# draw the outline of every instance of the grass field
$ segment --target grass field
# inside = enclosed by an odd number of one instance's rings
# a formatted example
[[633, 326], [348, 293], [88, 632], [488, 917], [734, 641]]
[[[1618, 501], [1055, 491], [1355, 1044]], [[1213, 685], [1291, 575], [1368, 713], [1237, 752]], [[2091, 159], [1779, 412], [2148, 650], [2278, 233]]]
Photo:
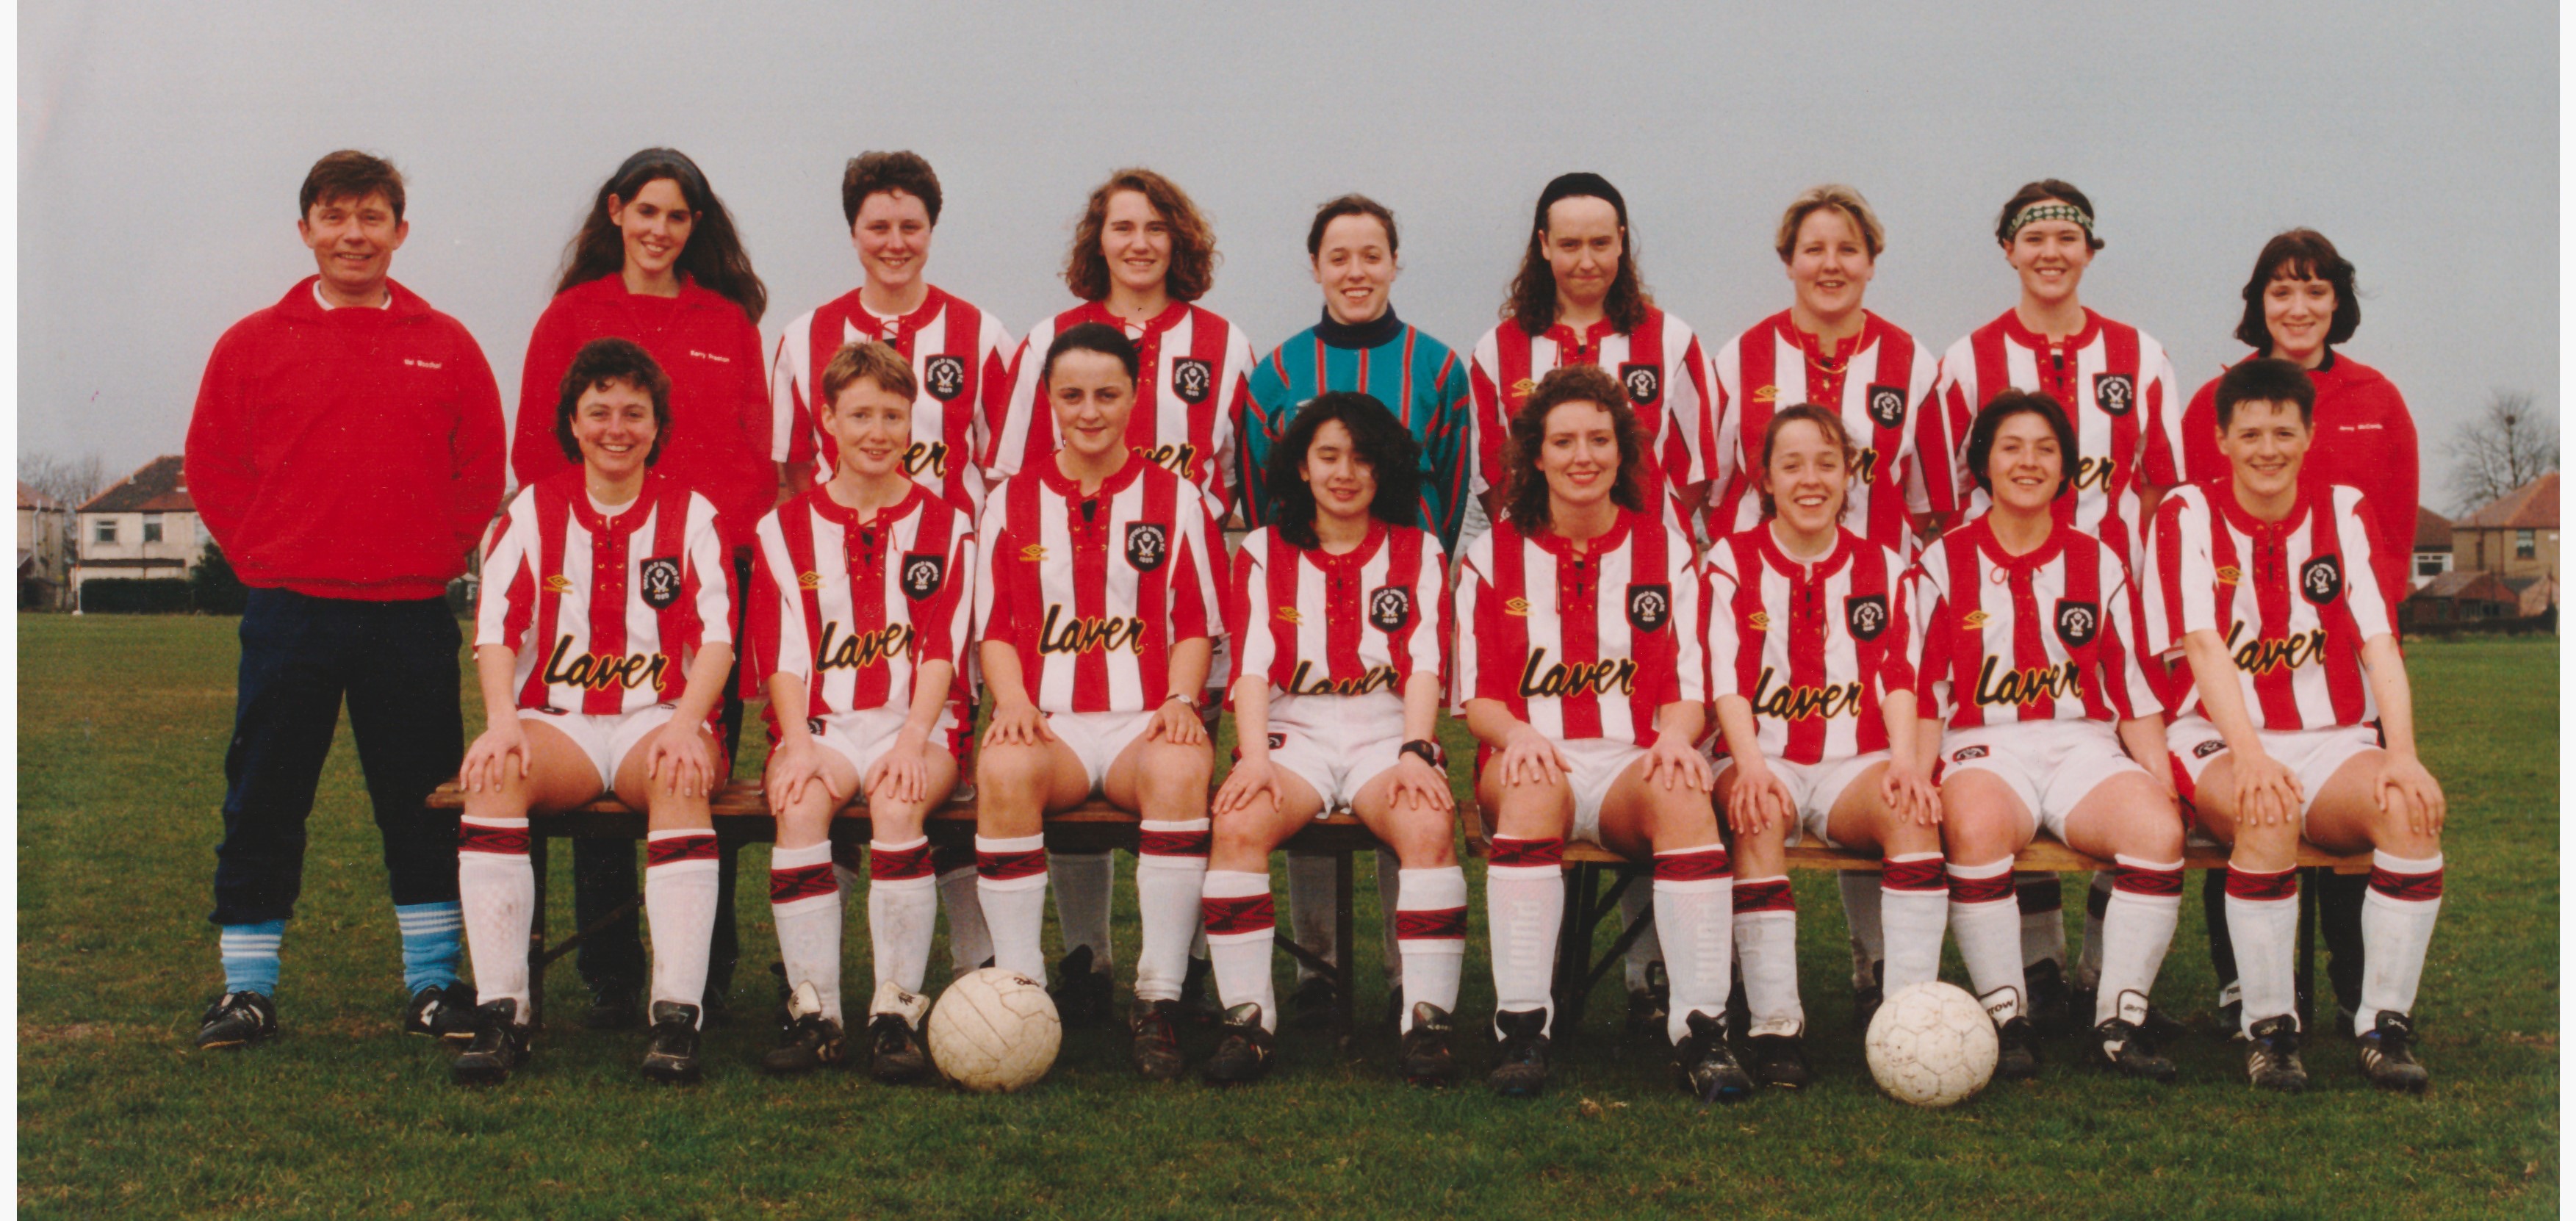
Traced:
[[[2253, 1094], [2235, 1048], [2203, 1033], [2175, 1047], [2184, 1081], [2162, 1088], [2079, 1073], [2060, 1055], [2037, 1082], [1999, 1089], [1952, 1113], [1913, 1112], [1874, 1094], [1851, 1030], [1842, 922], [1829, 876], [1800, 876], [1803, 976], [1820, 1084], [1806, 1093], [1711, 1109], [1668, 1087], [1663, 1049], [1619, 1044], [1617, 981], [1606, 982], [1541, 1100], [1506, 1103], [1482, 1088], [1414, 1092], [1391, 1081], [1392, 1035], [1364, 1033], [1348, 1057], [1292, 1031], [1272, 1081], [1237, 1093], [1137, 1082], [1108, 1031], [1074, 1032], [1049, 1082], [1018, 1098], [890, 1089], [848, 1073], [780, 1084], [757, 1074], [775, 943], [759, 878], [766, 849], [746, 851], [736, 1019], [708, 1037], [709, 1081], [675, 1092], [635, 1073], [643, 1036], [562, 1028], [583, 1000], [569, 963], [549, 977], [555, 1028], [531, 1070], [500, 1091], [453, 1089], [442, 1053], [393, 1033], [401, 997], [395, 931], [353, 753], [344, 731], [326, 769], [279, 1001], [287, 1037], [244, 1055], [192, 1051], [196, 1015], [220, 984], [206, 912], [232, 698], [233, 619], [21, 617], [19, 631], [19, 1209], [43, 1217], [1526, 1216], [2026, 1215], [2410, 1217], [2555, 1215], [2558, 1202], [2558, 655], [2555, 640], [2420, 644], [2411, 653], [2427, 760], [2451, 796], [2448, 896], [2417, 1011], [2436, 1088], [2421, 1100], [2379, 1095], [2360, 1084], [2349, 1046], [2327, 1038], [2308, 1052], [2315, 1089], [2296, 1099]], [[2213, 1004], [2195, 885], [2158, 1000], [2205, 1031]], [[1479, 897], [1462, 1013], [1470, 1026], [1491, 1010]], [[1379, 1012], [1374, 886], [1362, 886], [1362, 1013]], [[853, 916], [848, 973], [866, 979], [864, 926]], [[1121, 880], [1120, 945], [1134, 947], [1131, 884]]]

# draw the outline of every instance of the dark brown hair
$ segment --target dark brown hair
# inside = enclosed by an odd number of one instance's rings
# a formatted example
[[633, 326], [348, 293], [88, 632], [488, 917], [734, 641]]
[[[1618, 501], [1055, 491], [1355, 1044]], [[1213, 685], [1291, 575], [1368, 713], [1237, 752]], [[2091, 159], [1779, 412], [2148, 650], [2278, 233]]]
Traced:
[[1643, 324], [1654, 300], [1644, 288], [1636, 264], [1636, 244], [1623, 198], [1614, 186], [1597, 174], [1578, 172], [1558, 176], [1544, 188], [1536, 206], [1522, 264], [1511, 285], [1501, 316], [1516, 322], [1524, 332], [1536, 336], [1555, 323], [1557, 288], [1545, 250], [1550, 207], [1562, 199], [1580, 197], [1601, 198], [1613, 206], [1620, 234], [1619, 266], [1604, 301], [1604, 313], [1618, 330], [1630, 333]]
[[1310, 261], [1320, 256], [1320, 245], [1331, 221], [1347, 216], [1366, 216], [1376, 218], [1384, 228], [1390, 255], [1398, 250], [1398, 229], [1392, 212], [1383, 205], [1361, 194], [1344, 194], [1318, 207], [1307, 240]]
[[845, 343], [828, 361], [821, 378], [821, 399], [817, 416], [830, 414], [842, 391], [859, 379], [873, 380], [881, 390], [900, 396], [908, 404], [918, 396], [918, 384], [909, 361], [882, 340]]
[[[1995, 230], [1998, 244], [2008, 248], [2011, 244], [2011, 222], [2021, 211], [2033, 204], [2052, 199], [2073, 205], [2089, 217], [2099, 217], [2088, 197], [2069, 183], [2051, 178], [2026, 183], [2006, 202], [1999, 214]], [[2087, 224], [2086, 230], [2088, 248], [2097, 252], [2106, 245]]]
[[2327, 347], [2344, 342], [2357, 330], [2361, 315], [2355, 284], [2355, 269], [2323, 234], [2306, 227], [2280, 233], [2267, 242], [2242, 293], [2246, 308], [2234, 335], [2239, 341], [2265, 355], [2271, 355], [2272, 341], [2264, 319], [2263, 298], [2271, 281], [2280, 278], [2324, 280], [2332, 286], [2336, 302], [2326, 341]]
[[405, 209], [405, 183], [398, 169], [386, 159], [355, 150], [342, 149], [325, 155], [313, 164], [299, 191], [299, 217], [309, 216], [315, 204], [345, 199], [361, 201], [370, 194], [383, 193], [397, 223], [403, 220]]
[[1091, 194], [1077, 226], [1062, 277], [1074, 295], [1086, 301], [1100, 301], [1109, 296], [1111, 281], [1102, 239], [1110, 197], [1121, 191], [1140, 192], [1165, 222], [1172, 242], [1164, 289], [1174, 301], [1195, 302], [1211, 288], [1218, 261], [1213, 230], [1187, 194], [1168, 179], [1149, 169], [1133, 167], [1119, 170]]
[[1594, 364], [1575, 364], [1560, 367], [1546, 374], [1512, 419], [1505, 454], [1505, 518], [1526, 537], [1551, 528], [1547, 482], [1537, 466], [1549, 415], [1556, 407], [1570, 403], [1593, 403], [1609, 413], [1619, 447], [1619, 468], [1610, 493], [1614, 504], [1636, 513], [1645, 509], [1644, 444], [1642, 430], [1617, 379]]
[[[1788, 424], [1803, 422], [1813, 424], [1840, 450], [1847, 476], [1854, 459], [1854, 447], [1840, 415], [1813, 403], [1801, 403], [1775, 412], [1767, 425], [1759, 455], [1759, 465], [1762, 475], [1756, 482], [1762, 516], [1769, 517], [1776, 515], [1776, 505], [1767, 485], [1769, 468], [1777, 438]], [[1848, 482], [1847, 490], [1836, 516], [1838, 522], [1849, 509]]]
[[634, 341], [617, 337], [605, 337], [589, 341], [577, 352], [560, 383], [556, 436], [566, 457], [576, 465], [585, 461], [573, 431], [573, 421], [580, 396], [590, 389], [622, 382], [647, 393], [653, 404], [656, 433], [645, 463], [649, 469], [664, 449], [672, 427], [669, 379], [653, 357]]
[[2214, 399], [2218, 427], [2222, 432], [2231, 426], [2236, 406], [2245, 402], [2294, 403], [2303, 425], [2312, 425], [2315, 390], [2308, 372], [2295, 363], [2284, 359], [2265, 357], [2241, 362], [2227, 370], [2216, 383]]
[[766, 288], [752, 267], [727, 209], [713, 192], [695, 163], [676, 149], [648, 148], [629, 157], [596, 192], [593, 204], [565, 254], [555, 293], [622, 271], [624, 264], [623, 234], [608, 216], [611, 197], [629, 205], [652, 180], [672, 180], [696, 218], [691, 233], [674, 270], [737, 304], [756, 326], [766, 309]]
[[1138, 377], [1141, 366], [1139, 355], [1133, 343], [1120, 328], [1097, 322], [1086, 322], [1068, 328], [1054, 337], [1045, 353], [1040, 370], [1041, 394], [1051, 378], [1053, 368], [1061, 355], [1074, 351], [1087, 351], [1110, 356], [1118, 360], [1132, 381]]
[[936, 227], [942, 206], [942, 193], [936, 174], [925, 159], [908, 150], [889, 152], [866, 152], [846, 162], [841, 191], [846, 224], [854, 227], [861, 205], [869, 194], [901, 190], [922, 200], [931, 226]]
[[2035, 414], [2044, 419], [2058, 443], [2061, 460], [2061, 481], [2057, 496], [2064, 496], [2071, 485], [2078, 459], [2077, 436], [2062, 406], [2048, 393], [2007, 390], [1994, 396], [1976, 413], [1967, 442], [1966, 459], [1973, 480], [1990, 498], [1993, 494], [1988, 465], [1995, 437], [2004, 421], [2021, 414]]
[[1354, 456], [1370, 469], [1376, 484], [1369, 515], [1394, 525], [1413, 525], [1419, 472], [1419, 449], [1413, 437], [1377, 397], [1356, 391], [1328, 391], [1297, 409], [1280, 441], [1269, 452], [1266, 470], [1269, 504], [1263, 518], [1290, 544], [1310, 550], [1320, 545], [1314, 526], [1318, 511], [1313, 492], [1301, 473], [1317, 434], [1325, 423], [1340, 421], [1351, 435]]

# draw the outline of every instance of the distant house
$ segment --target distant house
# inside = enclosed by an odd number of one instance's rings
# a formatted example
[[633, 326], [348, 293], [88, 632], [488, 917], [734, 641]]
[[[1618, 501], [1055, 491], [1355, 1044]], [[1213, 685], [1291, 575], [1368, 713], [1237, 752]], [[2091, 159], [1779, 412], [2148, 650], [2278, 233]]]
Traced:
[[2410, 594], [2401, 605], [2401, 627], [2406, 630], [2417, 630], [2427, 626], [2514, 618], [2520, 615], [2520, 597], [2493, 573], [2478, 571], [2453, 571], [2441, 575]]
[[2550, 472], [2488, 503], [2453, 524], [2454, 567], [2459, 570], [2491, 572], [2508, 579], [2557, 575], [2558, 545], [2558, 473]]
[[24, 609], [59, 609], [68, 605], [74, 517], [72, 509], [22, 481], [18, 485], [18, 562], [19, 608]]
[[2454, 567], [2454, 528], [2449, 519], [2419, 505], [2414, 543], [2411, 587], [2419, 589]]
[[2505, 584], [2516, 593], [2520, 601], [2519, 613], [2524, 616], [2543, 615], [2558, 604], [2558, 583], [2554, 577], [2543, 576], [2508, 578]]
[[150, 462], [80, 507], [77, 516], [78, 553], [71, 576], [76, 597], [79, 586], [98, 578], [184, 579], [200, 558], [204, 540], [197, 513], [186, 488], [181, 456], [163, 456]]

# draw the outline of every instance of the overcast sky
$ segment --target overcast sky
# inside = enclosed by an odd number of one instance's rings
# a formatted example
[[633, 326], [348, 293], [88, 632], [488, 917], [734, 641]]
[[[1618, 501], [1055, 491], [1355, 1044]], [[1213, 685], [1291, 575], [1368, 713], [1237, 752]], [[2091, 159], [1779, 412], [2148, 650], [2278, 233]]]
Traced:
[[1624, 4], [1614, 21], [1575, 5], [1140, 5], [1107, 19], [1092, 5], [712, 5], [629, 0], [614, 5], [32, 4], [20, 10], [19, 435], [22, 450], [100, 455], [118, 472], [180, 448], [203, 363], [219, 333], [314, 269], [294, 231], [296, 186], [319, 154], [349, 145], [390, 155], [408, 175], [412, 231], [392, 274], [474, 331], [513, 411], [524, 344], [583, 209], [602, 180], [635, 148], [669, 143], [697, 158], [734, 215], [772, 297], [764, 334], [859, 281], [836, 193], [843, 160], [865, 149], [913, 148], [934, 162], [948, 197], [929, 266], [933, 280], [995, 312], [1015, 335], [1071, 301], [1056, 274], [1084, 194], [1113, 167], [1144, 163], [1175, 177], [1213, 219], [1225, 261], [1206, 304], [1235, 320], [1265, 352], [1318, 313], [1302, 239], [1316, 203], [1358, 189], [1394, 207], [1404, 230], [1398, 312], [1462, 350], [1493, 322], [1538, 188], [1555, 172], [1596, 169], [1626, 193], [1645, 277], [1662, 304], [1716, 344], [1789, 301], [1770, 239], [1781, 206], [1808, 184], [1846, 180], [1873, 200], [1890, 233], [1867, 303], [1938, 351], [2013, 303], [2017, 284], [1991, 239], [1995, 210], [2022, 181], [2061, 176], [2091, 195], [2107, 243], [2083, 284], [2086, 303], [2165, 342], [2187, 393], [2243, 351], [2230, 338], [2253, 257], [2269, 234], [2298, 224], [2321, 228], [2358, 265], [2366, 320], [2345, 351], [2395, 379], [2426, 439], [2426, 501], [2447, 508], [2438, 444], [2496, 387], [2525, 389], [2558, 406], [2558, 24], [2554, 5], [1907, 5], [1915, 20], [1872, 20], [1859, 5]]

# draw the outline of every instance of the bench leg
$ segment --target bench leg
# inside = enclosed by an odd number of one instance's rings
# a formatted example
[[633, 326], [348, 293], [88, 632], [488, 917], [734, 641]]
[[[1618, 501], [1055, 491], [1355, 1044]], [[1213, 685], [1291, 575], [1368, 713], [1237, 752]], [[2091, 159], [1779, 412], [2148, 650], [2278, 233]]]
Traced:
[[1587, 997], [1583, 984], [1589, 973], [1592, 932], [1600, 916], [1595, 903], [1600, 867], [1587, 863], [1574, 866], [1565, 875], [1566, 896], [1554, 966], [1551, 990], [1557, 1008], [1553, 1039], [1561, 1044], [1580, 1026]]
[[545, 953], [547, 924], [546, 901], [548, 882], [548, 849], [545, 837], [531, 834], [529, 847], [530, 861], [534, 876], [534, 886], [528, 955], [530, 1001], [529, 1023], [531, 1032], [542, 1029], [544, 997], [544, 972], [549, 959]]
[[2325, 870], [2312, 867], [2303, 870], [2299, 892], [2299, 909], [2297, 935], [2297, 956], [2294, 970], [2295, 1006], [2301, 1031], [2311, 1032], [2309, 1037], [2314, 1040], [2314, 965], [2318, 918], [2318, 888]]
[[1354, 937], [1356, 892], [1354, 886], [1354, 852], [1345, 850], [1335, 854], [1338, 894], [1338, 903], [1335, 915], [1338, 959], [1333, 968], [1336, 987], [1336, 1048], [1347, 1051], [1355, 1032], [1355, 982], [1356, 944]]
[[[1652, 925], [1651, 912], [1648, 916], [1626, 926], [1609, 949], [1587, 967], [1582, 984], [1582, 995], [1588, 996], [1606, 976], [1609, 970], [1618, 965], [1637, 941]], [[1634, 869], [1620, 868], [1612, 887], [1600, 897], [1593, 918], [1595, 924], [1615, 911], [1626, 890], [1637, 883], [1643, 875]], [[1591, 938], [1588, 932], [1583, 943], [1588, 951]]]

